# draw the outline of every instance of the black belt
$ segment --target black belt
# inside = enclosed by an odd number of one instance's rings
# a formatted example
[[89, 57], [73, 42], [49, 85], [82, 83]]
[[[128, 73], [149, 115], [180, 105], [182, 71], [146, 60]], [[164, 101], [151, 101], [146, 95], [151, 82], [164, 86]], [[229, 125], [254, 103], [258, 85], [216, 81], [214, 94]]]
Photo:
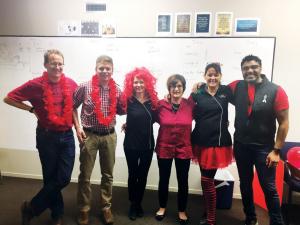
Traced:
[[50, 133], [57, 134], [65, 134], [71, 132], [72, 132], [72, 129], [71, 128], [67, 130], [63, 131], [56, 130], [52, 130], [45, 128], [41, 127], [37, 127], [37, 131], [40, 132]]
[[115, 130], [116, 129], [112, 128], [105, 130], [101, 131], [97, 131], [87, 128], [83, 128], [84, 131], [88, 132], [101, 136], [105, 136], [111, 134], [115, 132]]

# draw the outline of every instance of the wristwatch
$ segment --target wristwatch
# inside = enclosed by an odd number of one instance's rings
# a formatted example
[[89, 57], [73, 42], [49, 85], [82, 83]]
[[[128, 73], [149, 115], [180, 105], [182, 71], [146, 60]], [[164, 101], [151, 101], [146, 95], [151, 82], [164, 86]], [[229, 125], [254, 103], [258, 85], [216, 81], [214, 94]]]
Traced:
[[280, 148], [273, 147], [273, 151], [278, 154], [280, 153]]

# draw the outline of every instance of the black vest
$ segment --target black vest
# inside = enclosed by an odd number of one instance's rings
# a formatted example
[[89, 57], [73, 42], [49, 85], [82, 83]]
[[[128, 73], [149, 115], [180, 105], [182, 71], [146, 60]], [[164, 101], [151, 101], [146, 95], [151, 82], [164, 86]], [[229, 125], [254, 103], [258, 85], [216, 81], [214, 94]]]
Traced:
[[251, 113], [248, 117], [248, 106], [249, 102], [248, 95], [248, 86], [247, 82], [243, 81], [238, 82], [236, 88], [234, 95], [235, 111], [236, 111], [235, 120], [235, 127], [234, 140], [246, 144], [255, 144], [274, 145], [274, 141], [276, 130], [276, 117], [274, 107], [274, 103], [278, 86], [268, 81], [268, 79], [262, 74], [263, 82], [255, 85], [255, 95]]

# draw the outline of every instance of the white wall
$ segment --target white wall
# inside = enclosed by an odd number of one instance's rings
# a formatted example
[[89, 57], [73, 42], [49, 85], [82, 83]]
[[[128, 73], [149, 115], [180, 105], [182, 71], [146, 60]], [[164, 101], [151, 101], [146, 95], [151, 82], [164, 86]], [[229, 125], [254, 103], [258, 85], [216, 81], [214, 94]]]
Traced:
[[[290, 102], [290, 130], [287, 140], [299, 142], [299, 128], [300, 120], [299, 116], [300, 110], [297, 106], [300, 96], [297, 92], [296, 85], [299, 80], [298, 75], [300, 43], [300, 16], [299, 12], [300, 4], [299, 0], [263, 0], [241, 1], [231, 0], [224, 1], [216, 0], [205, 1], [201, 0], [187, 0], [183, 1], [173, 0], [150, 0], [113, 0], [107, 1], [107, 13], [84, 13], [84, 4], [87, 0], [67, 0], [63, 1], [55, 0], [50, 1], [42, 0], [37, 1], [33, 0], [0, 0], [0, 35], [35, 35], [50, 36], [57, 35], [57, 22], [61, 20], [100, 20], [107, 17], [115, 19], [117, 26], [117, 36], [124, 36], [138, 37], [147, 36], [155, 36], [156, 28], [156, 15], [161, 12], [171, 12], [169, 13], [207, 11], [214, 13], [224, 11], [233, 12], [234, 17], [255, 17], [261, 19], [261, 36], [275, 36], [277, 39], [273, 78], [274, 82], [280, 84], [287, 92]], [[37, 151], [23, 151], [12, 149], [4, 149], [0, 147], [0, 168], [3, 174], [26, 177], [40, 177], [41, 173]], [[126, 185], [127, 173], [125, 158], [117, 158], [115, 170], [115, 185]], [[200, 184], [200, 174], [196, 165], [191, 166], [190, 187], [193, 192], [199, 192]], [[148, 181], [149, 188], [156, 188], [158, 179], [157, 163], [153, 160]], [[94, 171], [93, 180], [97, 182], [100, 178], [98, 165]], [[78, 172], [78, 155], [72, 178], [76, 179]], [[177, 185], [174, 172], [170, 184], [174, 190]], [[237, 173], [234, 164], [229, 168], [237, 179]], [[238, 181], [236, 184], [234, 192], [235, 197], [239, 197]]]

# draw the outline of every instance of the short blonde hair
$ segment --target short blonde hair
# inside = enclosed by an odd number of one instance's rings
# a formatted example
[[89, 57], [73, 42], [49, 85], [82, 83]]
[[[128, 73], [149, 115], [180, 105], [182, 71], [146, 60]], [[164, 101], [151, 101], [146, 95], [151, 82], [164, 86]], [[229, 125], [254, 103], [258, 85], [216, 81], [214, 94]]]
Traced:
[[48, 50], [44, 53], [44, 64], [49, 63], [49, 59], [50, 55], [54, 54], [57, 55], [61, 56], [63, 59], [64, 62], [64, 57], [63, 55], [59, 50], [55, 49], [50, 49]]
[[99, 56], [96, 60], [96, 64], [103, 62], [109, 63], [109, 64], [113, 65], [113, 60], [110, 56], [104, 55]]

